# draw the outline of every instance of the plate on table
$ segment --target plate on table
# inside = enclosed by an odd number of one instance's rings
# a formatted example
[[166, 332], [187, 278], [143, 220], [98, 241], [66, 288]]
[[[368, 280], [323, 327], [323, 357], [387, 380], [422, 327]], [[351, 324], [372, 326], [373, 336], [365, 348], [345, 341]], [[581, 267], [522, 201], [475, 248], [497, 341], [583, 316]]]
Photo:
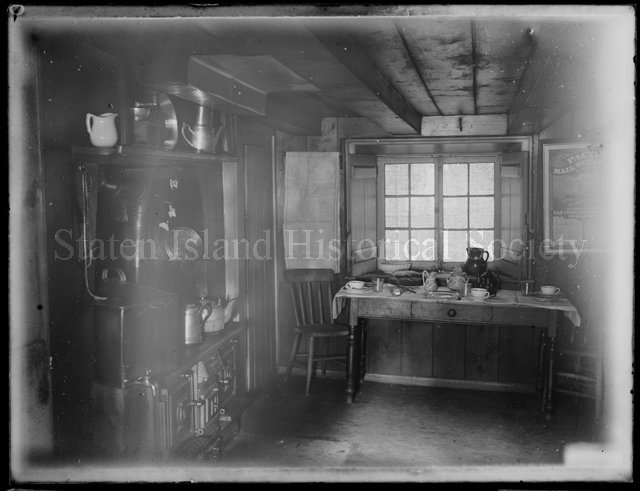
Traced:
[[557, 297], [561, 295], [561, 292], [551, 293], [553, 294], [547, 294], [540, 291], [539, 291], [532, 293], [532, 296], [540, 297], [544, 298], [548, 298]]
[[343, 289], [344, 293], [355, 294], [368, 294], [373, 292], [374, 290], [372, 286], [366, 286], [362, 288], [358, 289], [359, 288], [351, 288], [345, 285]]

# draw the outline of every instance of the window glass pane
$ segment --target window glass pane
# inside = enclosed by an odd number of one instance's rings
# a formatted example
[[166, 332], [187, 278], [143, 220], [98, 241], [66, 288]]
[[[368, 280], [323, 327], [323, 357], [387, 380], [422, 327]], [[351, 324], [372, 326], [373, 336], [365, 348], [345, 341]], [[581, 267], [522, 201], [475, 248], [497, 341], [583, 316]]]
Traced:
[[443, 222], [444, 228], [467, 228], [468, 226], [467, 206], [468, 198], [443, 198]]
[[443, 164], [443, 195], [464, 195], [468, 194], [468, 187], [467, 164]]
[[436, 258], [435, 231], [433, 230], [411, 230], [410, 252], [411, 260], [426, 261], [434, 261]]
[[469, 207], [469, 226], [472, 228], [493, 228], [494, 224], [494, 197], [471, 197]]
[[493, 240], [494, 241], [494, 230], [471, 230], [469, 237], [470, 247], [481, 247], [489, 252], [489, 262], [494, 260]]
[[387, 227], [409, 227], [409, 198], [385, 198], [385, 223]]
[[435, 197], [411, 197], [411, 227], [416, 228], [418, 227], [423, 228], [430, 228], [435, 226]]
[[443, 262], [461, 262], [466, 260], [467, 252], [466, 254], [467, 242], [467, 231], [447, 231], [446, 229], [443, 233]]
[[435, 194], [435, 164], [411, 164], [411, 193], [416, 194], [431, 195]]
[[494, 194], [494, 163], [472, 163], [470, 166], [470, 179], [469, 177], [470, 194]]
[[385, 260], [409, 260], [409, 246], [408, 242], [409, 238], [409, 230], [385, 230]]
[[408, 164], [385, 164], [385, 195], [409, 195], [408, 182]]

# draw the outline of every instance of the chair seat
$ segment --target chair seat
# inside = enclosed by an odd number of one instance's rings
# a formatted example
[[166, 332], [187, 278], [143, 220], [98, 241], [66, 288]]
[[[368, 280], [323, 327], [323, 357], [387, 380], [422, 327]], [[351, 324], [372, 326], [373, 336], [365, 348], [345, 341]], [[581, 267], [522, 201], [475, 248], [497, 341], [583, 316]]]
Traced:
[[343, 324], [329, 323], [323, 323], [321, 324], [311, 324], [298, 327], [295, 327], [294, 330], [307, 336], [320, 337], [332, 337], [345, 336], [349, 334], [348, 326]]

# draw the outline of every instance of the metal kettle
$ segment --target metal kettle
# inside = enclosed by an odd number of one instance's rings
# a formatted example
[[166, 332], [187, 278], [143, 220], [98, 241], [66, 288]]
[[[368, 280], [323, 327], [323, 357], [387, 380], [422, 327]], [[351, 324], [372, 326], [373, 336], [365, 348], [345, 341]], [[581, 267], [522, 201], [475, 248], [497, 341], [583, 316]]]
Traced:
[[185, 304], [184, 313], [185, 344], [197, 344], [203, 342], [204, 324], [212, 312], [211, 305], [209, 304], [198, 305], [194, 303], [190, 303], [186, 305]]
[[468, 256], [463, 269], [468, 275], [478, 275], [484, 273], [487, 269], [487, 261], [489, 257], [489, 252], [481, 248], [475, 247], [468, 247], [466, 250]]
[[221, 126], [216, 130], [213, 126], [213, 119], [212, 110], [204, 106], [198, 106], [196, 117], [194, 124], [182, 123], [181, 133], [186, 143], [198, 152], [214, 153], [222, 128]]

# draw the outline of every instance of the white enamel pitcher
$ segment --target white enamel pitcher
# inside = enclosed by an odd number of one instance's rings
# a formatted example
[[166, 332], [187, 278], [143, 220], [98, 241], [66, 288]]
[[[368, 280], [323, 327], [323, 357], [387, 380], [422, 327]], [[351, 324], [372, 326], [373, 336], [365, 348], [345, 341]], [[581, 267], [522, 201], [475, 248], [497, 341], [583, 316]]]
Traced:
[[118, 136], [115, 124], [116, 113], [105, 113], [98, 116], [88, 113], [86, 116], [86, 127], [89, 134], [92, 145], [99, 147], [114, 147], [117, 141]]

